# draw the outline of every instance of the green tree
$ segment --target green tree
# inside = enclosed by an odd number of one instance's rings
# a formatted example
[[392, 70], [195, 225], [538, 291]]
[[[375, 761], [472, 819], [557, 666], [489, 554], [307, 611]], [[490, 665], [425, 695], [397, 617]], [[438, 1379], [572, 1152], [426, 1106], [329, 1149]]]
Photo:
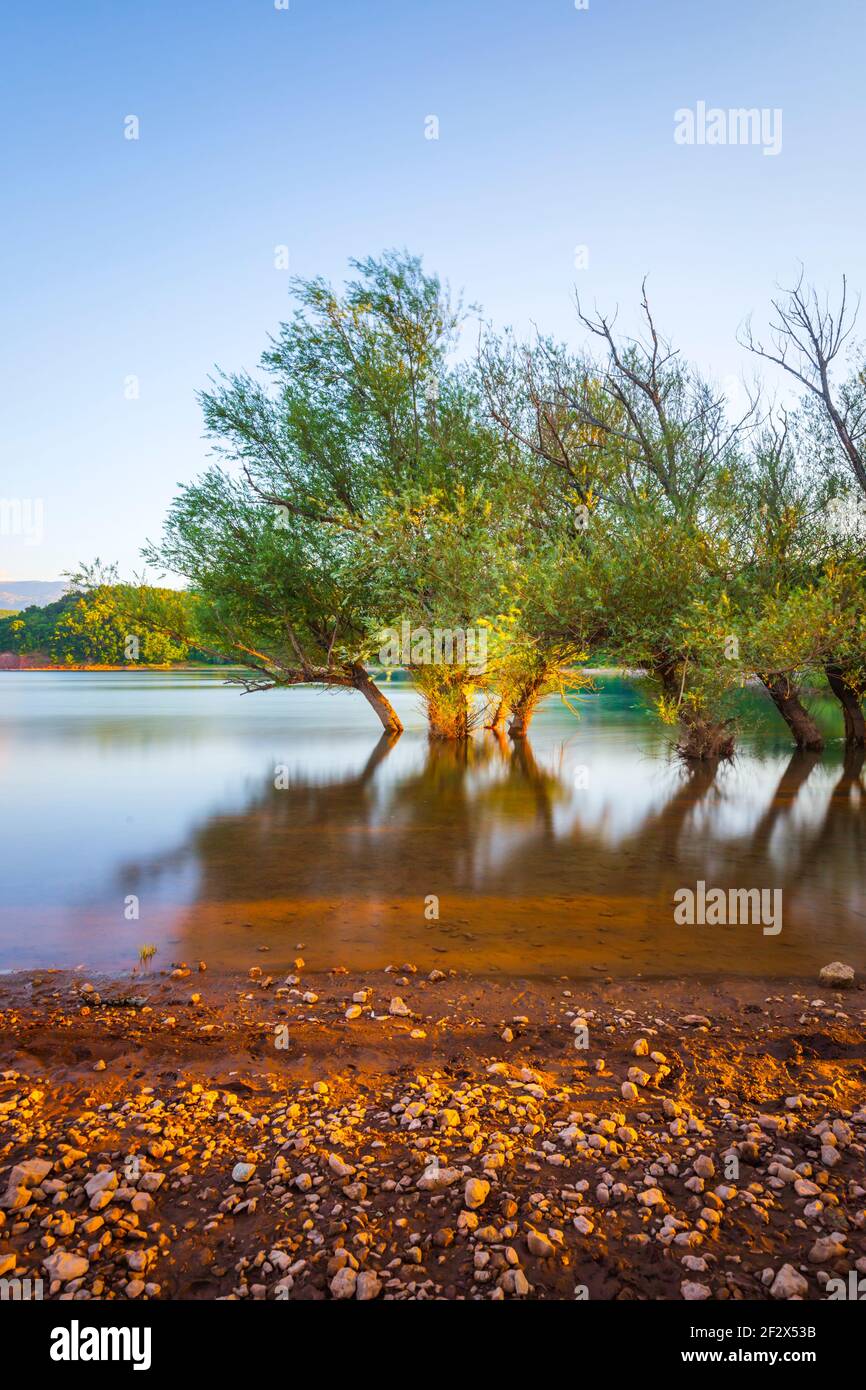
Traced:
[[[819, 466], [838, 481], [837, 494], [862, 521], [845, 535], [835, 528], [834, 551], [844, 550], [845, 555], [834, 554], [828, 580], [831, 593], [843, 575], [850, 584], [848, 610], [858, 598], [866, 554], [862, 519], [866, 514], [866, 359], [862, 346], [851, 345], [857, 315], [849, 301], [846, 277], [842, 278], [841, 291], [835, 301], [819, 297], [801, 273], [796, 283], [773, 300], [768, 342], [761, 341], [748, 323], [741, 340], [753, 353], [779, 367], [799, 384], [805, 393], [804, 412], [809, 424], [812, 444]], [[862, 709], [863, 689], [859, 679], [860, 655], [849, 653], [847, 638], [840, 634], [841, 650], [827, 655], [825, 672], [830, 688], [842, 706], [847, 743], [861, 747], [866, 745], [866, 723]], [[840, 382], [838, 369], [845, 350], [850, 353], [849, 369]]]
[[[199, 602], [198, 621], [210, 642], [240, 658], [256, 672], [255, 688], [311, 682], [362, 689], [387, 730], [399, 732], [400, 720], [367, 669], [377, 650], [376, 634], [405, 615], [394, 606], [405, 595], [403, 574], [395, 587], [385, 580], [381, 558], [395, 510], [422, 496], [454, 497], [456, 489], [496, 468], [495, 439], [482, 430], [468, 374], [448, 365], [462, 315], [436, 277], [424, 273], [420, 259], [388, 252], [380, 258], [353, 263], [356, 275], [339, 294], [321, 279], [294, 282], [299, 308], [262, 357], [263, 380], [245, 374], [221, 375], [201, 397], [207, 431], [222, 462], [181, 493], [170, 512], [162, 542], [148, 548], [148, 559], [186, 577]], [[414, 597], [423, 610], [426, 580]]]

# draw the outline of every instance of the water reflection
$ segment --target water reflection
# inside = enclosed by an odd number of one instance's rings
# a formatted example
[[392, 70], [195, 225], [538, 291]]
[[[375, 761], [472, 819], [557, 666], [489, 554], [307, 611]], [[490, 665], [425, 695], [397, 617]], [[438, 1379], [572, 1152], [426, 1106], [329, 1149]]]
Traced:
[[[827, 791], [825, 776], [811, 801], [802, 796], [820, 763], [812, 754], [793, 753], [753, 815], [736, 823], [743, 772], [667, 765], [633, 785], [634, 800], [649, 803], [622, 828], [611, 803], [585, 804], [586, 790], [570, 787], [570, 757], [541, 762], [527, 741], [518, 746], [488, 734], [466, 745], [424, 744], [416, 765], [388, 782], [381, 776], [393, 746], [383, 737], [359, 772], [320, 784], [297, 774], [279, 791], [270, 778], [242, 811], [212, 818], [197, 829], [180, 853], [199, 873], [196, 900], [184, 917], [178, 943], [189, 957], [214, 953], [248, 964], [254, 947], [268, 945], [275, 965], [285, 964], [300, 945], [311, 964], [372, 966], [409, 959], [428, 968], [434, 964], [518, 973], [722, 971], [759, 970], [781, 975], [812, 969], [830, 956], [862, 954], [863, 901], [860, 892], [863, 857], [862, 758], [849, 757]], [[673, 894], [699, 880], [723, 888], [783, 887], [785, 924], [780, 938], [767, 939], [758, 925], [682, 928], [672, 923]], [[125, 867], [120, 879], [146, 883], [182, 862], [174, 855]], [[438, 900], [439, 920], [426, 918], [432, 898]]]
[[[1, 833], [7, 856], [0, 921], [0, 964], [131, 965], [145, 941], [159, 945], [158, 963], [205, 958], [212, 967], [261, 965], [274, 970], [286, 968], [300, 949], [312, 967], [373, 967], [410, 960], [420, 966], [538, 974], [811, 973], [832, 958], [864, 966], [864, 756], [790, 754], [764, 740], [744, 745], [734, 765], [687, 770], [672, 759], [658, 729], [637, 712], [621, 682], [606, 682], [579, 726], [554, 705], [541, 712], [531, 744], [482, 733], [465, 745], [430, 744], [418, 722], [397, 744], [372, 739], [358, 707], [334, 700], [327, 728], [317, 692], [295, 692], [292, 702], [247, 702], [199, 681], [117, 694], [101, 685], [90, 710], [47, 704], [0, 718], [0, 743], [16, 804]], [[673, 921], [673, 893], [700, 880], [721, 888], [782, 888], [782, 935], [765, 938], [759, 925], [679, 927]], [[123, 915], [131, 894], [140, 901], [139, 919]]]

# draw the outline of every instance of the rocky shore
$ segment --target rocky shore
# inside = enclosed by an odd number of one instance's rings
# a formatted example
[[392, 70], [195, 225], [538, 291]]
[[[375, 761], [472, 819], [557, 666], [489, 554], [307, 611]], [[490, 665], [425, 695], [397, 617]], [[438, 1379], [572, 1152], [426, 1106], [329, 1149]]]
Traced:
[[247, 976], [219, 976], [198, 963], [112, 981], [76, 972], [25, 972], [0, 979], [0, 1279], [30, 1281], [33, 1296], [64, 1299], [512, 1299], [813, 1300], [839, 1296], [866, 1272], [866, 995], [802, 981], [681, 983], [660, 981], [489, 980], [415, 971], [410, 962], [377, 973], [309, 975], [300, 958], [288, 979], [253, 964]]

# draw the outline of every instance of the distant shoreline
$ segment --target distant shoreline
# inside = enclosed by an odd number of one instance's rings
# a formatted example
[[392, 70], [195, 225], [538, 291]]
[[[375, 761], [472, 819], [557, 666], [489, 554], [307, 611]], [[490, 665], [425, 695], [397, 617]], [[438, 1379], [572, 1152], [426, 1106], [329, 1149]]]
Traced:
[[[173, 672], [196, 671], [234, 671], [255, 669], [233, 664], [221, 665], [209, 663], [136, 663], [108, 664], [66, 663], [12, 666], [0, 665], [0, 673], [91, 672], [117, 672], [158, 671]], [[646, 675], [643, 671], [613, 666], [602, 666], [591, 668], [575, 668], [590, 676], [603, 676], [640, 677]], [[370, 672], [374, 679], [385, 679], [384, 674], [375, 666]], [[314, 681], [309, 684], [320, 684]]]
[[158, 671], [173, 672], [196, 671], [221, 671], [244, 670], [248, 668], [232, 666], [219, 666], [206, 663], [168, 663], [164, 664], [128, 663], [114, 665], [106, 664], [69, 664], [44, 665], [0, 666], [0, 674], [5, 673], [90, 672], [123, 672]]

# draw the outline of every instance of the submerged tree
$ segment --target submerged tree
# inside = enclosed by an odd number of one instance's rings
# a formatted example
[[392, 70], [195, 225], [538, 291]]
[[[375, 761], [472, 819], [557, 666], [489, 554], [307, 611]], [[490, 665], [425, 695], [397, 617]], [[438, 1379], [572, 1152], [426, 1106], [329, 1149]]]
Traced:
[[479, 368], [489, 414], [500, 431], [510, 476], [509, 543], [515, 570], [513, 618], [508, 642], [498, 667], [494, 728], [507, 720], [511, 737], [524, 738], [541, 698], [556, 690], [567, 702], [590, 683], [578, 664], [605, 639], [606, 615], [598, 608], [592, 583], [593, 555], [603, 526], [602, 507], [618, 474], [619, 462], [606, 437], [574, 405], [575, 382], [586, 400], [601, 392], [598, 380], [588, 377], [586, 363], [546, 338], [520, 345], [510, 333], [498, 338], [489, 333], [479, 353]]
[[499, 540], [500, 510], [482, 487], [469, 494], [458, 485], [451, 497], [438, 490], [421, 496], [404, 492], [380, 519], [376, 555], [376, 580], [379, 608], [397, 616], [383, 635], [382, 655], [391, 665], [406, 665], [423, 700], [432, 737], [464, 739], [485, 721], [490, 689], [501, 651], [495, 609], [508, 563]]
[[[189, 641], [232, 658], [254, 673], [243, 681], [248, 691], [305, 684], [358, 690], [366, 697], [386, 732], [397, 735], [403, 727], [389, 700], [367, 671], [369, 596], [357, 577], [354, 555], [357, 539], [297, 519], [291, 529], [282, 527], [280, 515], [251, 494], [248, 487], [219, 468], [212, 468], [197, 482], [182, 489], [169, 512], [161, 541], [146, 550], [147, 560], [187, 579], [193, 600], [176, 613], [176, 622], [185, 622]], [[137, 614], [145, 626], [161, 620], [140, 603]]]
[[[384, 572], [382, 559], [395, 509], [432, 495], [448, 505], [458, 491], [495, 470], [496, 440], [480, 419], [470, 382], [447, 361], [463, 317], [436, 277], [425, 274], [418, 258], [388, 252], [381, 258], [352, 263], [357, 274], [339, 294], [321, 279], [294, 282], [300, 307], [262, 356], [263, 381], [245, 374], [221, 376], [202, 397], [207, 431], [224, 463], [182, 494], [171, 513], [165, 544], [152, 548], [151, 557], [184, 574], [208, 603], [215, 625], [235, 634], [232, 645], [277, 684], [311, 681], [361, 688], [387, 728], [400, 729], [398, 718], [368, 670], [382, 628], [402, 622], [409, 608], [425, 611], [431, 580], [418, 572], [410, 594], [405, 573], [395, 585]], [[459, 693], [459, 672], [426, 672], [432, 718], [452, 685]], [[438, 678], [443, 690], [433, 699]]]
[[823, 741], [804, 694], [819, 674], [841, 702], [849, 744], [865, 741], [866, 646], [862, 610], [866, 491], [863, 461], [866, 379], [862, 363], [837, 387], [831, 369], [849, 333], [846, 301], [832, 313], [799, 286], [778, 306], [774, 349], [749, 344], [805, 384], [809, 401], [790, 432], [784, 419], [758, 421], [757, 396], [733, 419], [725, 396], [661, 336], [643, 291], [641, 336], [623, 339], [611, 317], [578, 313], [593, 348], [576, 354], [542, 337], [527, 345], [488, 332], [474, 363], [454, 362], [464, 312], [415, 257], [388, 253], [353, 264], [354, 276], [339, 292], [320, 279], [294, 282], [299, 306], [262, 355], [260, 374], [219, 375], [200, 399], [217, 462], [179, 494], [148, 560], [186, 579], [190, 589], [173, 614], [131, 588], [127, 600], [144, 627], [243, 663], [249, 690], [308, 683], [361, 690], [390, 734], [402, 727], [374, 668], [387, 658], [408, 668], [435, 737], [465, 740], [480, 724], [522, 740], [545, 694], [578, 692], [588, 684], [585, 663], [595, 655], [648, 673], [659, 715], [677, 729], [684, 757], [711, 760], [733, 752], [735, 693], [746, 680], [760, 680], [800, 748], [819, 750]]
[[[863, 518], [866, 506], [866, 358], [861, 350], [853, 350], [850, 370], [840, 383], [836, 378], [836, 366], [845, 346], [850, 346], [858, 309], [850, 307], [845, 276], [837, 303], [822, 300], [801, 274], [796, 283], [772, 302], [773, 316], [768, 344], [756, 337], [748, 323], [742, 341], [756, 355], [780, 367], [805, 390], [807, 415], [816, 454], [823, 459], [826, 474], [842, 479], [836, 493], [837, 518], [840, 506]], [[846, 633], [841, 633], [839, 650], [828, 652], [824, 669], [831, 690], [842, 706], [847, 743], [863, 747], [866, 737], [863, 709], [862, 650], [852, 650]], [[848, 580], [850, 603], [858, 601], [864, 558], [864, 529], [854, 526], [845, 537], [837, 526], [834, 543], [846, 551], [840, 566], [838, 553], [833, 560], [833, 576], [829, 588], [834, 592], [841, 573]]]
[[740, 421], [729, 422], [725, 400], [660, 336], [644, 293], [642, 308], [645, 332], [639, 340], [619, 340], [610, 318], [580, 314], [581, 322], [603, 346], [601, 357], [576, 358], [544, 341], [519, 353], [487, 354], [490, 409], [509, 434], [534, 456], [551, 496], [562, 535], [568, 536], [572, 578], [578, 578], [560, 624], [591, 645], [601, 643], [620, 662], [644, 667], [658, 686], [660, 713], [682, 725], [681, 750], [689, 757], [714, 757], [731, 752], [733, 741], [727, 719], [712, 704], [733, 678], [722, 648], [695, 647], [693, 621], [696, 598], [707, 600], [707, 586], [718, 588], [726, 567], [718, 518], [727, 504], [731, 476], [751, 424], [753, 404]]
[[732, 624], [738, 639], [743, 670], [760, 680], [800, 749], [821, 751], [824, 738], [804, 702], [804, 684], [821, 669], [819, 633], [810, 627], [802, 596], [816, 582], [825, 548], [825, 509], [833, 486], [817, 487], [812, 471], [791, 438], [786, 415], [776, 421], [769, 418], [757, 433], [738, 481], [728, 527], [732, 540], [733, 571], [730, 587], [734, 614]]

